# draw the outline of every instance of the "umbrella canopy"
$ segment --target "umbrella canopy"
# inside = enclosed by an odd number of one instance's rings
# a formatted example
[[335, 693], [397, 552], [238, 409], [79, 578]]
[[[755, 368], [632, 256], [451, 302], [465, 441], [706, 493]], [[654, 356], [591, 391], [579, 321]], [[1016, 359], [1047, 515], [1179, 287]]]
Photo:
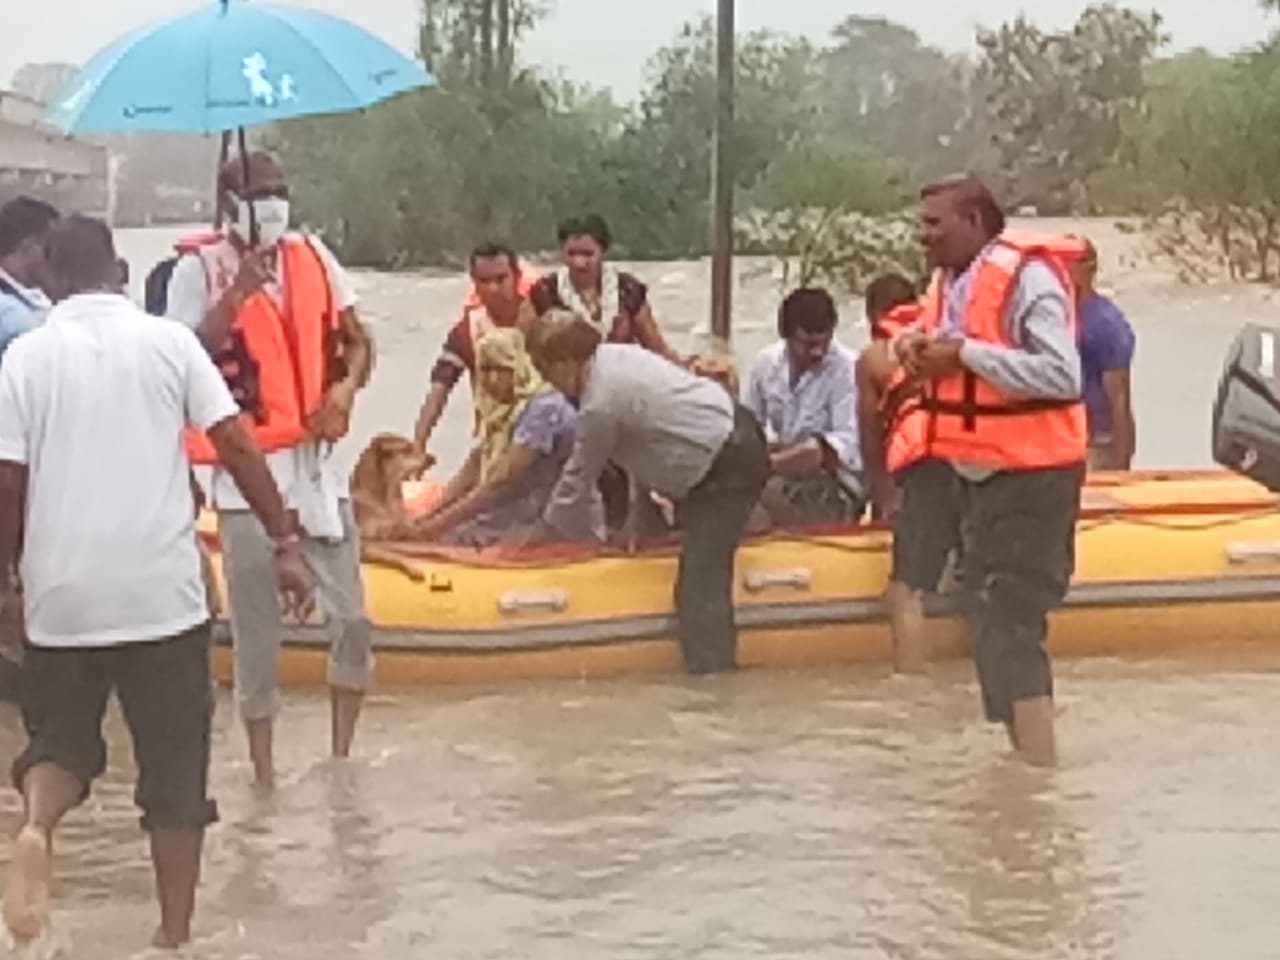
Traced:
[[241, 0], [222, 0], [194, 13], [147, 27], [121, 38], [97, 54], [52, 105], [46, 119], [70, 134], [155, 132], [216, 133], [298, 117], [363, 109], [399, 93], [436, 82], [420, 64], [346, 20], [303, 8]]

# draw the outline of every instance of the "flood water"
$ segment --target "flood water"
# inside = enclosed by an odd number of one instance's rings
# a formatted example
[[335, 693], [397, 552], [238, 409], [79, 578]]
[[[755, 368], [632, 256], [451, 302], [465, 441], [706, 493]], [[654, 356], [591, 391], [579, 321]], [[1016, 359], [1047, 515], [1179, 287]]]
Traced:
[[[1271, 720], [1280, 702], [1280, 656], [1247, 659], [1067, 662], [1058, 669], [1062, 770], [1032, 773], [1009, 759], [1002, 734], [979, 723], [976, 689], [965, 664], [942, 664], [928, 681], [895, 680], [879, 667], [747, 674], [696, 682], [677, 677], [605, 682], [541, 682], [493, 688], [379, 692], [369, 705], [353, 762], [326, 762], [327, 702], [319, 693], [289, 696], [278, 743], [283, 782], [273, 800], [255, 798], [230, 702], [219, 703], [213, 781], [224, 821], [210, 832], [193, 957], [213, 960], [438, 957], [453, 960], [804, 958], [958, 960], [1275, 958], [1273, 891], [1280, 860], [1280, 805]], [[1239, 287], [1183, 288], [1158, 269], [1134, 264], [1132, 239], [1094, 222], [1109, 285], [1137, 323], [1141, 343], [1136, 378], [1142, 466], [1207, 465], [1209, 406], [1224, 350], [1240, 321], [1268, 319], [1271, 296]], [[127, 736], [112, 717], [110, 774], [59, 835], [55, 922], [66, 957], [139, 957], [154, 925], [150, 869], [133, 807]], [[379, 337], [380, 364], [359, 413], [352, 451], [374, 431], [409, 431], [436, 351], [465, 286], [461, 279], [363, 274], [365, 313]], [[664, 326], [687, 335], [706, 317], [705, 264], [640, 265]], [[745, 358], [768, 339], [777, 292], [766, 277], [751, 277], [738, 289], [738, 353]], [[172, 232], [148, 231], [120, 237], [137, 279], [162, 254]], [[459, 460], [470, 413], [463, 387], [439, 436], [446, 464]], [[9, 758], [21, 744], [15, 716], [0, 726], [0, 749]], [[16, 822], [16, 799], [3, 794], [0, 822]], [[844, 340], [860, 342], [851, 305]]]

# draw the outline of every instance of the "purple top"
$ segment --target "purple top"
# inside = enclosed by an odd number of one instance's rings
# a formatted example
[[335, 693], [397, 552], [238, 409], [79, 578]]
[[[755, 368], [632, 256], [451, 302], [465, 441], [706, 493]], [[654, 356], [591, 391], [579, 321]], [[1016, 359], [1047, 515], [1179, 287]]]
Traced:
[[513, 529], [534, 524], [539, 521], [573, 447], [577, 416], [575, 409], [561, 393], [549, 388], [530, 399], [514, 425], [512, 437], [513, 443], [536, 451], [539, 455], [521, 479], [518, 488], [502, 501], [494, 504], [485, 512], [447, 534], [444, 541], [484, 546], [497, 542]]
[[1130, 369], [1135, 354], [1136, 338], [1131, 325], [1119, 308], [1108, 298], [1095, 294], [1080, 303], [1079, 311], [1080, 327], [1079, 343], [1083, 378], [1083, 395], [1086, 407], [1090, 437], [1106, 436], [1112, 429], [1111, 411], [1103, 385], [1103, 376], [1106, 372]]

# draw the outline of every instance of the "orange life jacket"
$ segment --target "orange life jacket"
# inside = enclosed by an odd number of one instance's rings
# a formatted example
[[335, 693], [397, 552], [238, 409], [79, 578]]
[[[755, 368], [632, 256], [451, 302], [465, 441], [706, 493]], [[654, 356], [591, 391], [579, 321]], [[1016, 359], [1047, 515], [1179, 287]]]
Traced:
[[[1086, 459], [1087, 431], [1082, 399], [1065, 400], [1011, 397], [967, 369], [923, 385], [913, 393], [906, 384], [905, 372], [894, 378], [908, 396], [898, 410], [886, 448], [886, 468], [893, 474], [922, 459], [980, 463], [1000, 469], [1016, 470], [1066, 466]], [[1001, 235], [976, 266], [964, 311], [965, 337], [983, 342], [1012, 347], [1005, 324], [1006, 307], [1021, 270], [1028, 261], [1037, 258], [1052, 268], [1069, 296], [1068, 318], [1074, 335], [1078, 327], [1073, 284], [1065, 266], [1084, 255], [1085, 245], [1079, 238], [1009, 231]], [[926, 332], [938, 330], [946, 307], [941, 273], [935, 275], [923, 304], [921, 320]]]
[[[298, 445], [308, 438], [307, 418], [318, 409], [329, 386], [345, 375], [339, 332], [339, 313], [333, 302], [329, 278], [320, 255], [305, 237], [289, 234], [278, 247], [278, 266], [285, 302], [280, 306], [262, 289], [243, 302], [232, 325], [228, 342], [213, 357], [242, 411], [242, 421], [260, 450], [267, 453]], [[186, 436], [187, 453], [193, 464], [216, 464], [219, 457], [205, 433], [189, 429]]]

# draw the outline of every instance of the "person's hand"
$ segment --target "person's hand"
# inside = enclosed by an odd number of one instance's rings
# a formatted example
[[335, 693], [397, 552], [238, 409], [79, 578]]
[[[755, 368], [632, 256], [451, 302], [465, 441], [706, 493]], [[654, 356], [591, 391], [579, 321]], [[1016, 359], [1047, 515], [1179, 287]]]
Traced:
[[919, 354], [930, 341], [930, 337], [922, 331], [915, 330], [905, 332], [894, 340], [892, 346], [897, 360], [910, 374]]
[[229, 291], [237, 300], [242, 301], [249, 298], [269, 282], [273, 276], [272, 262], [275, 250], [264, 251], [246, 251], [241, 255], [238, 271]]
[[349, 430], [356, 389], [350, 381], [342, 381], [329, 388], [320, 405], [308, 418], [307, 426], [313, 437], [332, 443], [342, 439]]
[[444, 531], [445, 527], [439, 521], [439, 510], [425, 516], [415, 519], [409, 526], [410, 539], [426, 542], [432, 542], [438, 539]]
[[295, 541], [277, 546], [274, 559], [275, 572], [284, 615], [302, 622], [309, 618], [314, 608], [315, 580], [302, 554], [300, 545]]
[[961, 339], [954, 339], [940, 339], [931, 341], [918, 350], [914, 358], [914, 374], [922, 379], [938, 379], [962, 370], [961, 351], [964, 341]]

